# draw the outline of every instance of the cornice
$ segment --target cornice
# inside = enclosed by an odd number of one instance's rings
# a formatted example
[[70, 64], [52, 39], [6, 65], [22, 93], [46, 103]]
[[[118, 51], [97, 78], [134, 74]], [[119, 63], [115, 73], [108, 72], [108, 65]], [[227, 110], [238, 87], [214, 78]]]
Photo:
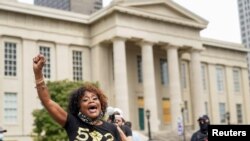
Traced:
[[44, 7], [32, 5], [30, 4], [8, 2], [4, 1], [0, 1], [0, 10], [9, 11], [25, 14], [37, 16], [49, 18], [62, 20], [66, 21], [70, 21], [74, 22], [87, 24], [88, 22], [89, 16], [81, 14], [71, 12], [60, 10]]
[[250, 52], [250, 49], [244, 47], [244, 45], [231, 42], [222, 41], [213, 39], [205, 38], [201, 38], [203, 46], [213, 46], [211, 47], [221, 48], [233, 50], [244, 52]]
[[90, 24], [116, 11], [128, 14], [142, 17], [160, 21], [187, 26], [201, 29], [206, 28], [206, 25], [198, 23], [191, 22], [189, 21], [185, 21], [178, 19], [175, 18], [158, 15], [142, 11], [139, 11], [135, 9], [129, 7], [125, 7], [117, 5], [112, 6], [112, 5], [108, 6], [97, 12], [91, 15], [90, 16], [71, 12], [60, 10], [44, 7], [27, 4], [19, 3], [15, 3], [3, 1], [0, 1], [0, 10], [9, 11], [31, 15], [49, 18], [53, 19], [57, 19], [67, 21], [75, 22], [77, 23]]

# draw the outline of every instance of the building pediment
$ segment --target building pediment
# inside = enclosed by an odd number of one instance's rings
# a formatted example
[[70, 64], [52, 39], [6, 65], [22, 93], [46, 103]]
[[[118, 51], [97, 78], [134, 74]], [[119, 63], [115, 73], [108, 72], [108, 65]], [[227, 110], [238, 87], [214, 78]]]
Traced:
[[129, 0], [117, 4], [117, 6], [125, 7], [129, 9], [144, 13], [150, 15], [151, 17], [154, 16], [158, 18], [162, 17], [162, 19], [168, 19], [171, 21], [179, 21], [176, 23], [181, 23], [179, 22], [186, 23], [190, 23], [187, 25], [192, 25], [192, 24], [196, 25], [200, 25], [201, 28], [205, 28], [209, 22], [204, 19], [188, 10], [174, 2], [170, 0], [145, 0], [141, 1], [133, 0]]
[[175, 18], [183, 20], [187, 20], [192, 21], [194, 20], [189, 17], [183, 14], [178, 11], [167, 5], [157, 4], [153, 4], [153, 5], [137, 6], [133, 6], [136, 8], [139, 10], [140, 10], [150, 13], [162, 16], [171, 18]]

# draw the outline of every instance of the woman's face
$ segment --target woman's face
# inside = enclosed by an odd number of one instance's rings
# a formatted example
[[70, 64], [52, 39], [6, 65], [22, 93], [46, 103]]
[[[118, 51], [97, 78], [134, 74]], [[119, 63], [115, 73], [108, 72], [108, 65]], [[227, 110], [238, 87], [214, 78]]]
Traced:
[[80, 103], [80, 112], [81, 112], [88, 117], [92, 119], [94, 119], [98, 117], [101, 112], [101, 105], [100, 101], [98, 97], [95, 93], [87, 91], [86, 91], [83, 97], [81, 98]]

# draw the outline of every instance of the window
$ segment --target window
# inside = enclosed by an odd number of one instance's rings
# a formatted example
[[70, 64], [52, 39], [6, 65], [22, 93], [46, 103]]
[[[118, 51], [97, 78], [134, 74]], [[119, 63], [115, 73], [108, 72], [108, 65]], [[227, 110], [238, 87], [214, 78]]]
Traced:
[[94, 4], [97, 5], [102, 6], [102, 1], [95, 1]]
[[79, 81], [83, 80], [83, 70], [82, 65], [83, 67], [82, 60], [82, 52], [80, 51], [73, 51], [73, 80]]
[[17, 94], [15, 93], [10, 93], [6, 92], [4, 95], [4, 122], [7, 123], [13, 124], [17, 123]]
[[163, 85], [168, 84], [168, 67], [166, 59], [160, 59], [160, 64], [161, 78], [161, 82]]
[[205, 64], [202, 64], [201, 67], [201, 73], [202, 77], [201, 75], [202, 79], [203, 90], [206, 90], [207, 88], [206, 83], [207, 85], [206, 80], [206, 68]]
[[181, 68], [181, 72], [182, 76], [181, 74], [182, 78], [182, 88], [187, 88], [187, 84], [186, 83], [187, 79], [186, 70], [187, 72], [187, 67], [186, 63], [182, 63]]
[[242, 105], [240, 104], [236, 104], [236, 109], [237, 119], [237, 123], [243, 123], [242, 109]]
[[17, 49], [16, 44], [17, 43], [5, 42], [4, 47], [5, 45], [4, 52], [4, 68], [5, 66], [4, 72], [5, 76], [17, 76], [17, 51], [16, 53]]
[[184, 106], [185, 110], [184, 113], [187, 124], [189, 121], [189, 112], [188, 101], [184, 101]]
[[47, 79], [51, 78], [51, 61], [50, 48], [48, 47], [40, 46], [40, 53], [43, 54], [46, 59], [46, 62], [43, 68], [43, 73], [46, 79], [47, 77]]
[[208, 115], [208, 102], [203, 103], [205, 104], [205, 114]]
[[234, 88], [234, 92], [240, 92], [240, 73], [239, 69], [233, 69], [233, 78]]
[[137, 70], [138, 78], [138, 82], [141, 83], [143, 82], [143, 76], [142, 63], [142, 57], [141, 56], [137, 56]]
[[100, 5], [96, 5], [95, 4], [94, 9], [97, 10], [101, 9], [101, 6]]
[[216, 76], [217, 80], [216, 78], [217, 82], [217, 91], [219, 92], [223, 92], [224, 90], [224, 71], [222, 67], [218, 66], [216, 68]]
[[219, 107], [220, 121], [222, 123], [226, 123], [226, 114], [225, 107], [225, 103], [219, 103]]

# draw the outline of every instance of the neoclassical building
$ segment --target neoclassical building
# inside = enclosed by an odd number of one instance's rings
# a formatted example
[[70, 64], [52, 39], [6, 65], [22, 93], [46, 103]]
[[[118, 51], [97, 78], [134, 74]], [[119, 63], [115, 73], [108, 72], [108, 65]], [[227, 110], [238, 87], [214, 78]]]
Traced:
[[196, 118], [204, 114], [208, 114], [213, 124], [227, 124], [226, 112], [230, 114], [230, 123], [237, 124], [250, 124], [250, 103], [247, 64], [246, 57], [249, 50], [239, 44], [203, 38], [200, 35], [200, 31], [206, 28], [208, 22], [200, 17], [170, 0], [123, 0], [114, 1], [108, 6], [89, 16], [70, 12], [24, 4], [5, 1], [0, 1], [0, 121], [0, 125], [9, 131], [4, 135], [6, 141], [32, 141], [33, 118], [31, 113], [35, 109], [42, 107], [36, 93], [32, 65], [32, 58], [39, 53], [45, 54], [47, 60], [44, 72], [46, 79], [51, 81], [67, 79], [76, 81], [81, 80], [99, 82], [100, 86], [108, 96], [110, 106], [120, 108], [124, 112], [125, 119], [132, 121], [135, 129], [145, 131], [147, 130], [145, 111], [150, 110], [151, 131], [156, 132], [163, 130], [170, 130], [177, 133], [178, 123], [182, 118], [186, 127], [197, 128]]

